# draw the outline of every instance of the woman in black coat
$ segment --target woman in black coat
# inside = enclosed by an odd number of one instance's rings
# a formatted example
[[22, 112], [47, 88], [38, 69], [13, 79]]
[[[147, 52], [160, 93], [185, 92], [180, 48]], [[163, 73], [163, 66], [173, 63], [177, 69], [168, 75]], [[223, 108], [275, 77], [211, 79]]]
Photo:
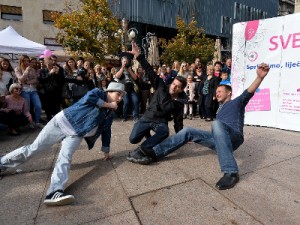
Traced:
[[212, 65], [208, 65], [210, 66], [207, 66], [207, 75], [205, 79], [201, 84], [200, 89], [199, 88], [200, 92], [199, 94], [202, 96], [201, 101], [201, 118], [206, 120], [207, 121], [212, 121], [213, 119], [212, 108], [213, 110], [213, 100], [215, 99], [216, 89], [218, 85], [218, 82], [215, 76], [214, 75], [214, 70]]

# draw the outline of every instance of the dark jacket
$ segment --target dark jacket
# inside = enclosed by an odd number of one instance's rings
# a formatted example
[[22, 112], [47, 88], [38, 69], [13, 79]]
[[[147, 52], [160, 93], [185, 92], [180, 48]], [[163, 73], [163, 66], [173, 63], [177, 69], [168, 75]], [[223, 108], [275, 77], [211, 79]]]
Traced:
[[49, 73], [51, 72], [47, 69], [49, 68], [45, 68], [40, 70], [40, 74], [39, 81], [41, 85], [45, 92], [45, 95], [54, 96], [60, 97], [64, 83], [64, 76], [63, 71], [59, 70], [59, 71], [57, 74], [53, 73]]
[[149, 75], [150, 81], [155, 90], [156, 90], [143, 117], [149, 120], [159, 123], [167, 123], [172, 120], [174, 121], [174, 128], [176, 132], [180, 131], [183, 127], [183, 111], [184, 103], [187, 99], [185, 93], [183, 92], [179, 94], [177, 100], [173, 100], [165, 83], [162, 78], [159, 77], [153, 70], [150, 64], [148, 63], [143, 55], [138, 55], [137, 59], [145, 71], [145, 73]]
[[[208, 89], [207, 97], [208, 95], [208, 101], [206, 101], [206, 107], [212, 107], [213, 99], [216, 95], [216, 90], [218, 86], [218, 78], [213, 75], [211, 79], [207, 82], [209, 82]], [[203, 92], [204, 83], [207, 79], [207, 76], [206, 78], [200, 85], [199, 92], [199, 100], [203, 101], [202, 100]]]

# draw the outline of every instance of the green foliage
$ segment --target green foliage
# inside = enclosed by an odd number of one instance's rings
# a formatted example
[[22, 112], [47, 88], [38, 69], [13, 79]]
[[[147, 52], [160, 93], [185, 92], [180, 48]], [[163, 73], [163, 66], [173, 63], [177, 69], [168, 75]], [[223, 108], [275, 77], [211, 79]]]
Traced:
[[108, 4], [106, 0], [84, 0], [82, 4], [75, 10], [71, 2], [66, 2], [66, 6], [63, 13], [52, 14], [55, 27], [59, 29], [57, 36], [58, 42], [68, 51], [72, 54], [91, 56], [98, 61], [104, 61], [104, 55], [115, 54], [120, 47], [120, 34], [117, 32], [120, 25], [117, 18], [113, 16]]
[[181, 61], [185, 61], [189, 63], [193, 63], [196, 58], [200, 58], [202, 63], [206, 63], [212, 59], [215, 49], [214, 44], [214, 40], [206, 37], [204, 33], [204, 29], [196, 27], [197, 22], [193, 19], [189, 24], [185, 24], [185, 22], [179, 17], [177, 17], [176, 23], [178, 31], [177, 36], [168, 41], [168, 42], [164, 39], [160, 39], [160, 43], [163, 50], [161, 57], [162, 60], [170, 65], [176, 60]]

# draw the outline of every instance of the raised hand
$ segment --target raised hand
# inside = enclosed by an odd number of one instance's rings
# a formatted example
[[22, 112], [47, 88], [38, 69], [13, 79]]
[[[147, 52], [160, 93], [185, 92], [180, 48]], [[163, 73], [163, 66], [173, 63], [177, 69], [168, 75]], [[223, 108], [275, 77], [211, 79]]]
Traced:
[[140, 53], [140, 51], [138, 45], [133, 41], [131, 42], [132, 46], [132, 50], [131, 51], [127, 51], [132, 54], [136, 57], [138, 57]]
[[268, 65], [266, 63], [262, 63], [258, 66], [257, 71], [257, 76], [263, 79], [268, 73], [270, 69]]
[[256, 73], [257, 73], [257, 77], [256, 78], [253, 82], [248, 88], [249, 89], [247, 89], [249, 93], [254, 93], [256, 90], [260, 85], [263, 80], [268, 73], [270, 69], [268, 65], [264, 63], [261, 63], [258, 67]]

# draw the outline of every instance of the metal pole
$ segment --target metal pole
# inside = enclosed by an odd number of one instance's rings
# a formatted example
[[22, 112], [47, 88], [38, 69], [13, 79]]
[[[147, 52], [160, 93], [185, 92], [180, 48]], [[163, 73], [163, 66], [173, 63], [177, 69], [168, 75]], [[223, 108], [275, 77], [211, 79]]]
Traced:
[[126, 18], [123, 18], [122, 21], [122, 44], [121, 42], [122, 46], [122, 50], [123, 52], [127, 51], [127, 44], [126, 46], [127, 40], [127, 36], [128, 26], [128, 22]]

